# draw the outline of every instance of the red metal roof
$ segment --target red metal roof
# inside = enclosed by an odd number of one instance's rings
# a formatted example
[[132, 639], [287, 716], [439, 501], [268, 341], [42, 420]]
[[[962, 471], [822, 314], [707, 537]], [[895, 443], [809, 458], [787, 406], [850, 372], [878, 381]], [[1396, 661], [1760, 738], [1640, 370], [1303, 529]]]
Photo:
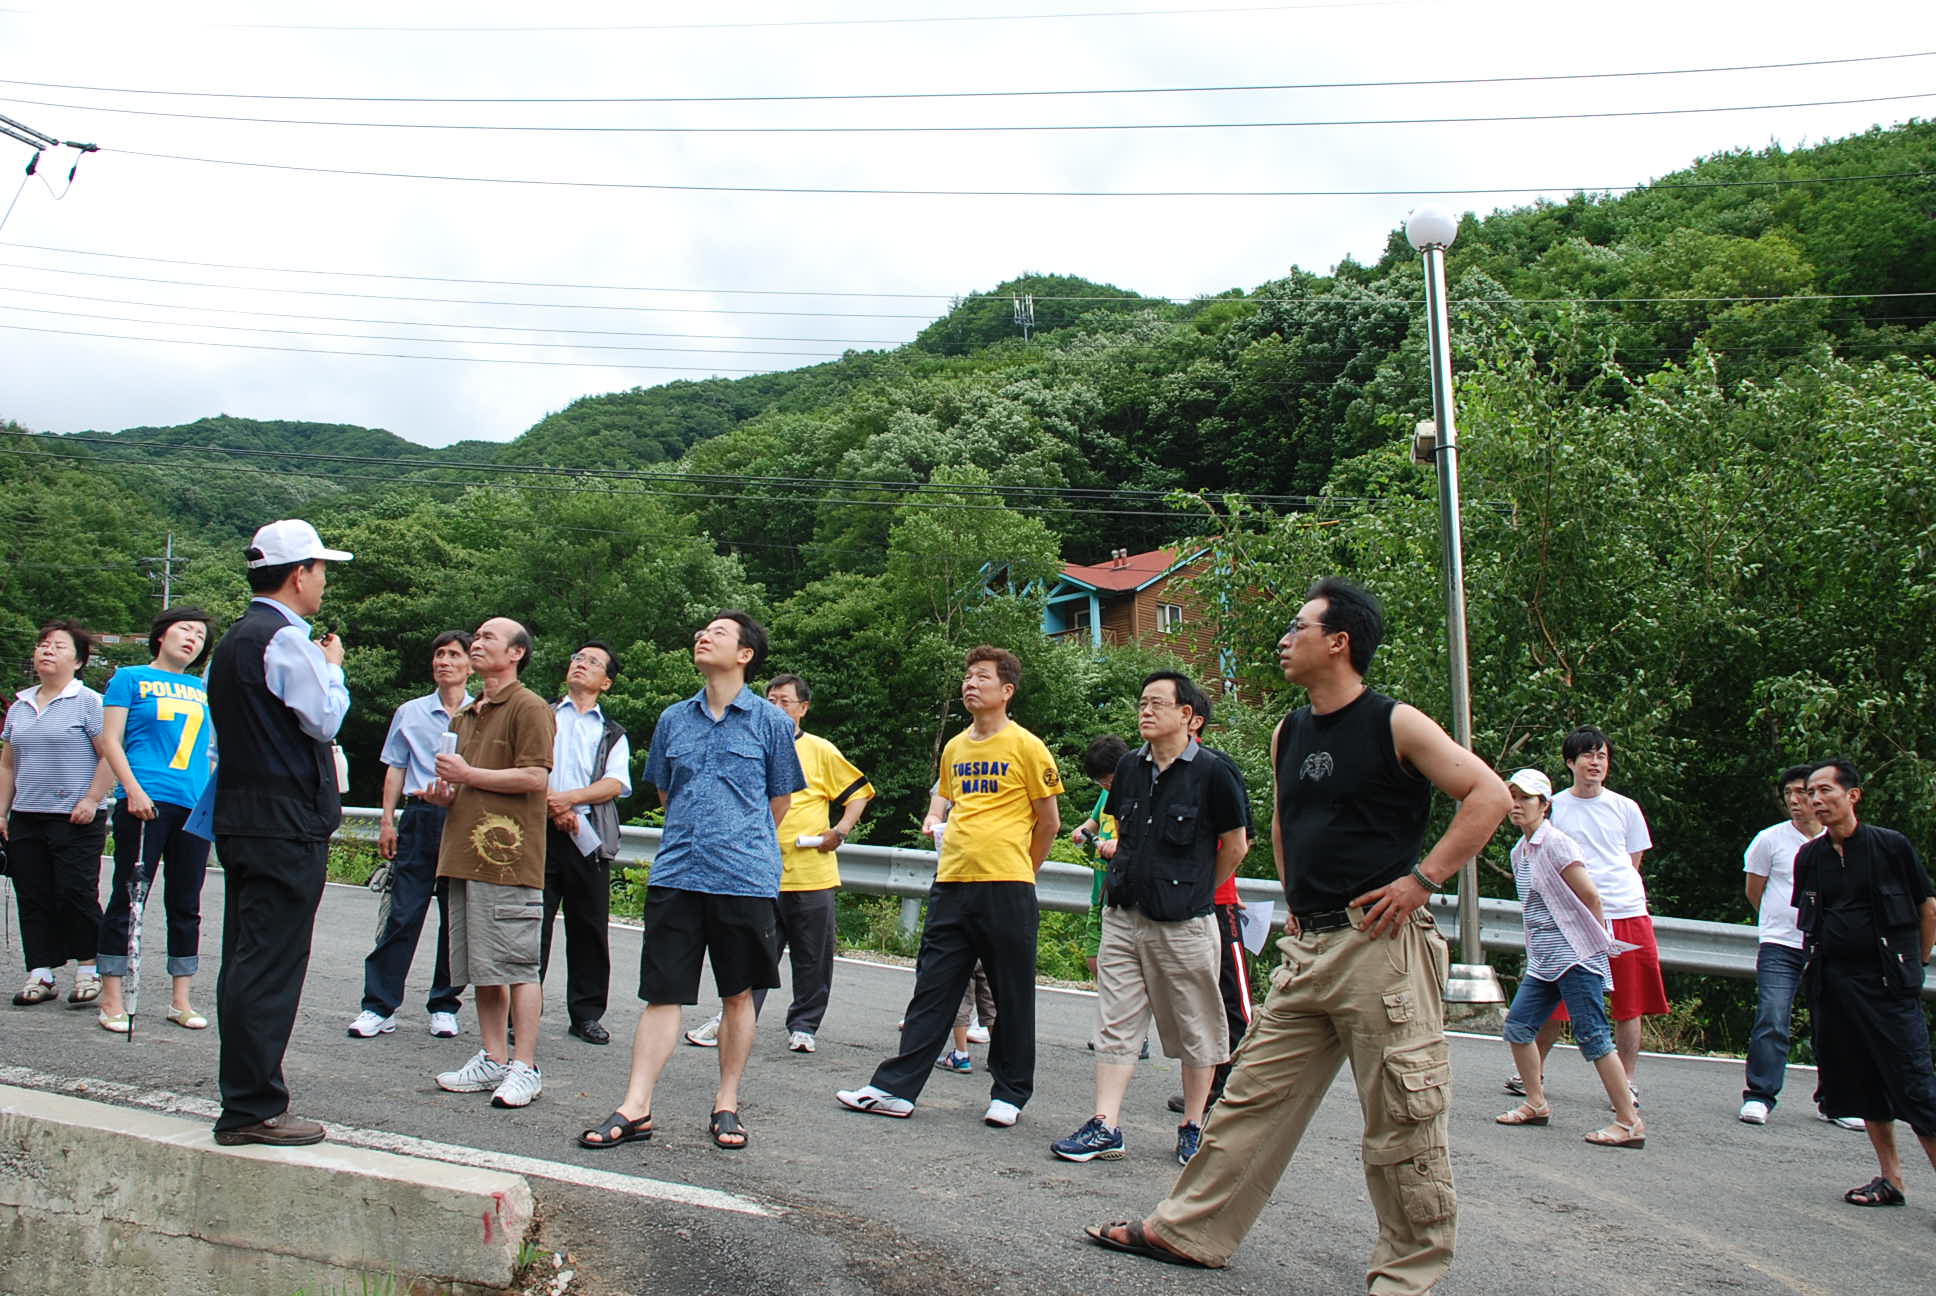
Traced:
[[1132, 591], [1165, 573], [1178, 562], [1181, 553], [1173, 549], [1159, 549], [1127, 557], [1120, 566], [1110, 561], [1095, 565], [1066, 564], [1063, 576], [1101, 590]]

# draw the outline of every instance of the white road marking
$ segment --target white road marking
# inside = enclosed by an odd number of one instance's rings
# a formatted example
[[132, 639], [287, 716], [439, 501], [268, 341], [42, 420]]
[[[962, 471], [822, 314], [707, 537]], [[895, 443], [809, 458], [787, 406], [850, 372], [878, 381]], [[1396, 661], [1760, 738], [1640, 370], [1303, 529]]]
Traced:
[[[770, 1218], [788, 1213], [786, 1209], [723, 1191], [588, 1168], [518, 1155], [442, 1143], [385, 1131], [364, 1129], [331, 1122], [328, 1127], [330, 1141], [429, 1160], [500, 1171], [693, 1207]], [[55, 1076], [16, 1066], [0, 1066], [0, 1083], [146, 1108], [172, 1114], [212, 1120], [219, 1115], [220, 1105], [209, 1100], [131, 1084]]]

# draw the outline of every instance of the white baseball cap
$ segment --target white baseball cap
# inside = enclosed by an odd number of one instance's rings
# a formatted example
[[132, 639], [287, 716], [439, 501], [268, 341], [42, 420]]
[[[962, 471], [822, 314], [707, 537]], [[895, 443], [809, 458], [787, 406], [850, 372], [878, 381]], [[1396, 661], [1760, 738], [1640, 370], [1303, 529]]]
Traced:
[[1550, 801], [1553, 791], [1550, 779], [1542, 771], [1532, 768], [1522, 768], [1511, 775], [1507, 782], [1527, 795], [1541, 797]]
[[287, 564], [319, 559], [338, 562], [352, 560], [352, 553], [325, 547], [316, 529], [309, 522], [299, 519], [285, 519], [269, 523], [257, 530], [252, 539], [248, 567], [255, 568]]

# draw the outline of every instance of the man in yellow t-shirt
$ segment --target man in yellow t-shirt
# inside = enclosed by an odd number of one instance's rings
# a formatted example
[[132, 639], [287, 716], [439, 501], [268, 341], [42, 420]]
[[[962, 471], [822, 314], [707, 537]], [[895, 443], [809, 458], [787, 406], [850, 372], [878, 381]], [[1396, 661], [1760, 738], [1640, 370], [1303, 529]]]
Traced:
[[[876, 793], [868, 778], [828, 740], [806, 732], [801, 725], [811, 705], [812, 689], [800, 675], [778, 674], [767, 685], [766, 698], [793, 719], [796, 751], [807, 785], [797, 792], [777, 829], [783, 864], [777, 927], [780, 946], [790, 953], [793, 994], [787, 1017], [789, 1051], [812, 1054], [829, 999], [836, 949], [836, 892], [841, 884], [835, 852], [844, 842]], [[685, 1035], [688, 1042], [703, 1047], [716, 1046], [720, 1016], [716, 1016]], [[767, 990], [753, 989], [755, 1014], [763, 1007]]]
[[1063, 789], [1053, 757], [1038, 738], [1008, 718], [1007, 709], [1021, 678], [1020, 660], [1004, 649], [981, 645], [968, 653], [961, 693], [972, 723], [944, 747], [934, 794], [922, 829], [938, 841], [937, 879], [930, 893], [914, 988], [902, 1028], [900, 1054], [881, 1063], [868, 1086], [835, 1095], [850, 1110], [909, 1117], [953, 1023], [956, 1008], [978, 960], [989, 978], [997, 1009], [990, 1044], [991, 1101], [984, 1119], [989, 1126], [1012, 1127], [1033, 1091], [1035, 1041], [1035, 960], [1039, 916], [1035, 878], [1059, 830], [1058, 796]]

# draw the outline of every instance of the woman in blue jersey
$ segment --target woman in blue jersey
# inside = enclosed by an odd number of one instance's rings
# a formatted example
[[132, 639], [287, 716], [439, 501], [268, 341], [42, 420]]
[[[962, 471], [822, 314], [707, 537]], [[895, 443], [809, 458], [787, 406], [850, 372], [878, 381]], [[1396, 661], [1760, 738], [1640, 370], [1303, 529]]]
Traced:
[[201, 895], [210, 843], [183, 830], [210, 777], [210, 728], [205, 680], [190, 672], [205, 660], [212, 641], [207, 613], [196, 607], [175, 607], [156, 617], [148, 640], [153, 659], [148, 667], [123, 667], [108, 681], [104, 713], [106, 757], [120, 783], [121, 796], [113, 818], [114, 874], [109, 902], [100, 925], [98, 966], [103, 978], [98, 1023], [109, 1032], [126, 1033], [131, 1025], [123, 1000], [123, 979], [129, 971], [128, 944], [136, 870], [151, 889], [161, 874], [167, 919], [167, 969], [173, 981], [168, 1020], [187, 1029], [205, 1029], [209, 1021], [190, 1006], [189, 987], [198, 967]]

